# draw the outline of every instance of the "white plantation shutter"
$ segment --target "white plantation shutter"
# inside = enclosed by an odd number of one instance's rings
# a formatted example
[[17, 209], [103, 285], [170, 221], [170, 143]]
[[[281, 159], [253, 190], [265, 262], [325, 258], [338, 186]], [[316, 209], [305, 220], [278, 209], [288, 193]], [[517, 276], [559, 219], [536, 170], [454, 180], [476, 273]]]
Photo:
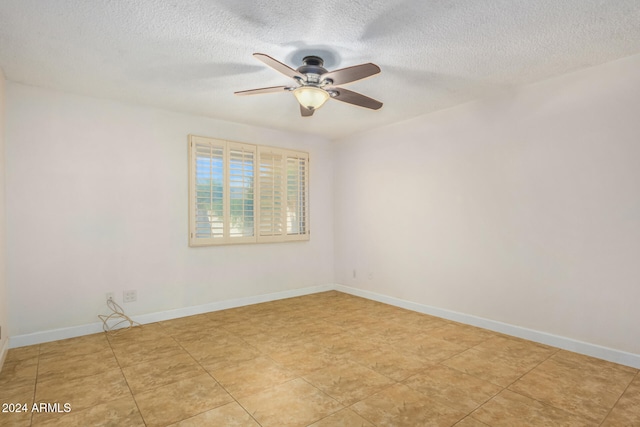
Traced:
[[309, 239], [309, 220], [308, 193], [309, 161], [307, 153], [195, 136], [189, 136], [189, 246], [200, 246], [224, 244], [266, 242], [277, 242]]
[[258, 147], [259, 163], [259, 171], [258, 186], [260, 194], [259, 212], [260, 220], [258, 241], [263, 242], [294, 240], [309, 240], [308, 215], [308, 154], [304, 153], [267, 147]]
[[304, 153], [293, 154], [289, 153], [286, 158], [286, 168], [287, 202], [286, 210], [287, 230], [287, 235], [289, 239], [293, 239], [297, 237], [306, 237], [308, 234], [308, 208], [307, 204], [308, 182], [308, 155]]
[[256, 146], [194, 136], [189, 137], [190, 164], [190, 229], [189, 242], [191, 246], [255, 242], [254, 199], [254, 189], [255, 183], [254, 174], [256, 151]]
[[281, 152], [266, 148], [259, 149], [259, 186], [260, 198], [259, 213], [260, 217], [259, 228], [259, 236], [262, 241], [274, 241], [280, 239], [283, 234], [284, 226], [284, 194], [283, 175], [284, 171], [283, 164], [283, 156]]
[[254, 200], [254, 174], [256, 147], [251, 145], [243, 144], [229, 143], [229, 160], [228, 177], [229, 185], [228, 189], [229, 203], [229, 236], [233, 238], [251, 238], [250, 241], [255, 241]]
[[191, 175], [192, 185], [190, 206], [192, 223], [191, 232], [191, 237], [202, 242], [224, 238], [224, 212], [225, 208], [223, 190], [225, 185], [224, 172], [224, 144], [199, 138], [194, 138], [191, 145], [191, 165], [192, 171]]

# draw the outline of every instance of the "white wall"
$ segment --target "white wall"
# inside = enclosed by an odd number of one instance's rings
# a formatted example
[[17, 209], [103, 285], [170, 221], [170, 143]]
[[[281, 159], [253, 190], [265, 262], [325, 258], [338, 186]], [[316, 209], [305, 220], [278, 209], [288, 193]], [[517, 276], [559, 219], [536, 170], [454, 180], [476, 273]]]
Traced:
[[[9, 290], [11, 336], [21, 335], [97, 322], [99, 313], [106, 313], [105, 292], [114, 291], [119, 302], [124, 289], [137, 289], [138, 302], [122, 305], [129, 315], [138, 315], [324, 284], [333, 283], [332, 164], [332, 146], [327, 140], [307, 135], [279, 132], [238, 124], [61, 93], [8, 82], [6, 127], [8, 284]], [[305, 150], [310, 153], [311, 240], [307, 242], [196, 248], [189, 248], [187, 238], [188, 224], [187, 137], [189, 133], [239, 141]]]
[[640, 55], [535, 84], [496, 98], [468, 104], [335, 142], [335, 249], [336, 283], [451, 311], [463, 313], [640, 355], [640, 116]]
[[6, 354], [8, 338], [8, 296], [6, 278], [6, 264], [5, 259], [6, 255], [5, 244], [5, 236], [6, 232], [5, 223], [5, 157], [4, 153], [5, 115], [5, 80], [3, 71], [0, 67], [0, 327], [2, 327], [0, 342], [0, 370], [2, 367], [2, 363]]

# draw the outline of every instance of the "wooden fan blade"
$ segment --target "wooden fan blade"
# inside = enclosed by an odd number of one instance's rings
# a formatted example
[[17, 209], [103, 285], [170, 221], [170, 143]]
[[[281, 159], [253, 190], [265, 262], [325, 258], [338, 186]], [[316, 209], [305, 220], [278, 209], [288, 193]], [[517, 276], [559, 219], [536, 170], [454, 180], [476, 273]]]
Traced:
[[300, 104], [300, 108], [301, 116], [305, 117], [309, 117], [313, 115], [315, 110], [311, 110], [306, 108], [301, 105]]
[[259, 53], [254, 53], [253, 56], [275, 70], [291, 78], [299, 78], [303, 80], [305, 79], [305, 76], [297, 71], [284, 64], [265, 54]]
[[324, 80], [330, 79], [332, 81], [331, 85], [339, 85], [349, 83], [380, 73], [380, 68], [376, 65], [372, 63], [368, 63], [332, 71], [331, 71], [322, 75], [321, 79]]
[[332, 98], [340, 101], [363, 107], [371, 109], [376, 110], [380, 109], [383, 105], [381, 102], [358, 93], [341, 88], [327, 88], [328, 91], [337, 93]]
[[234, 92], [235, 95], [249, 95], [269, 93], [273, 93], [287, 91], [291, 90], [291, 88], [286, 86], [278, 86], [274, 87], [270, 87], [254, 89]]

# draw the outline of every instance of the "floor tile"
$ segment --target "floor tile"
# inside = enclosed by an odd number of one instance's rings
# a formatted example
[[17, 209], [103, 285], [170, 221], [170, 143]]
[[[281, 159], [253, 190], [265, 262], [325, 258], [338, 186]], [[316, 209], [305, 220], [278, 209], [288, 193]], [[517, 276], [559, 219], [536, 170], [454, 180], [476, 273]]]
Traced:
[[351, 427], [374, 427], [374, 425], [356, 413], [349, 409], [343, 409], [317, 422], [310, 425], [309, 427], [334, 427], [338, 426]]
[[297, 338], [293, 339], [275, 335], [271, 335], [267, 332], [259, 335], [243, 337], [243, 340], [249, 345], [261, 353], [270, 354], [271, 352], [278, 351], [284, 347], [286, 347], [300, 343], [305, 343]]
[[241, 321], [225, 323], [223, 324], [222, 329], [226, 332], [243, 338], [255, 336], [262, 334], [268, 334], [268, 330], [275, 330], [282, 325], [279, 321], [273, 322], [266, 322], [254, 317], [255, 318], [246, 319]]
[[434, 400], [451, 407], [468, 412], [472, 411], [500, 392], [503, 388], [489, 382], [448, 367], [443, 365], [437, 365], [432, 367], [406, 379], [403, 383], [411, 388], [428, 396]]
[[27, 359], [15, 359], [11, 361], [5, 361], [0, 372], [0, 389], [15, 387], [33, 386], [35, 384], [38, 373], [38, 358], [29, 358]]
[[240, 404], [264, 427], [289, 427], [306, 426], [331, 414], [342, 408], [341, 404], [302, 379], [299, 378], [239, 399]]
[[168, 358], [155, 360], [127, 367], [122, 368], [123, 373], [133, 393], [136, 394], [156, 388], [184, 379], [196, 376], [205, 373], [204, 369], [190, 356], [186, 353]]
[[135, 394], [135, 399], [144, 420], [147, 426], [165, 426], [234, 401], [232, 397], [208, 374], [204, 374], [185, 379], [145, 392]]
[[44, 358], [40, 358], [38, 368], [38, 383], [46, 381], [68, 381], [84, 377], [98, 374], [107, 370], [119, 367], [111, 349], [100, 352], [68, 357], [60, 355]]
[[214, 370], [209, 371], [220, 384], [230, 393], [236, 398], [253, 394], [295, 378], [295, 374], [279, 365], [269, 358], [265, 356], [259, 356], [259, 357]]
[[311, 343], [316, 343], [320, 340], [329, 339], [334, 335], [345, 332], [344, 329], [322, 319], [310, 318], [312, 319], [307, 318], [307, 314], [303, 313], [294, 321], [296, 323], [292, 325], [287, 325], [287, 327], [298, 333], [302, 339], [306, 340]]
[[168, 334], [178, 342], [183, 345], [186, 342], [202, 340], [213, 340], [222, 341], [225, 337], [229, 337], [236, 341], [241, 341], [240, 337], [232, 334], [219, 327], [210, 327], [204, 328], [201, 326], [194, 326], [190, 328], [174, 329], [167, 328]]
[[35, 380], [33, 383], [26, 385], [22, 385], [14, 383], [10, 383], [6, 384], [0, 388], [0, 403], [16, 402], [29, 403], [29, 404], [33, 403], [35, 392]]
[[426, 333], [451, 323], [449, 321], [437, 317], [415, 312], [412, 312], [407, 310], [397, 314], [396, 319], [409, 326], [415, 327], [419, 331]]
[[434, 337], [440, 338], [468, 348], [470, 348], [480, 344], [492, 338], [496, 337], [496, 334], [490, 331], [475, 327], [452, 322], [437, 328], [430, 330], [429, 334]]
[[236, 335], [228, 332], [222, 329], [204, 330], [198, 327], [191, 330], [178, 332], [174, 332], [171, 337], [184, 346], [191, 344], [204, 343], [215, 343], [221, 346], [223, 345], [238, 344], [243, 344], [246, 342]]
[[381, 391], [353, 405], [351, 409], [377, 426], [382, 427], [447, 426], [451, 426], [468, 414], [464, 411], [460, 411], [439, 403], [420, 393], [402, 384], [396, 384]]
[[422, 334], [405, 341], [399, 341], [395, 343], [396, 351], [415, 355], [425, 361], [438, 362], [448, 359], [467, 350], [467, 347], [459, 345], [441, 338], [430, 336], [428, 331]]
[[10, 350], [0, 374], [0, 404], [14, 404], [13, 408], [5, 408], [11, 412], [0, 412], [0, 426], [12, 426], [21, 427], [30, 425], [32, 416], [31, 409], [34, 399], [36, 382], [38, 346], [34, 346], [36, 349], [35, 353], [31, 348], [27, 351], [13, 351], [18, 349], [14, 349]]
[[640, 426], [640, 373], [637, 373], [634, 379], [627, 388], [605, 420], [602, 425], [607, 427], [620, 426], [618, 425]]
[[611, 363], [562, 351], [544, 362], [509, 387], [511, 390], [586, 418], [596, 423], [602, 422], [636, 374], [635, 370]]
[[470, 416], [468, 416], [463, 419], [454, 425], [454, 427], [490, 427], [490, 426], [475, 419]]
[[40, 344], [40, 358], [57, 357], [61, 357], [65, 358], [94, 353], [102, 353], [110, 351], [110, 345], [105, 333], [94, 334], [56, 341]]
[[356, 335], [365, 337], [372, 342], [382, 344], [391, 344], [400, 341], [412, 341], [418, 332], [418, 329], [404, 324], [398, 324], [391, 322], [382, 322], [361, 326], [355, 326], [350, 328], [349, 332]]
[[572, 427], [582, 427], [595, 426], [599, 424], [581, 417], [508, 390], [505, 390], [472, 413], [470, 417], [494, 427], [512, 427], [518, 425], [555, 427], [559, 426]]
[[351, 352], [348, 356], [350, 359], [396, 381], [400, 381], [433, 365], [435, 362], [428, 361], [408, 352], [402, 353], [394, 350], [392, 344], [383, 346], [366, 351]]
[[357, 336], [348, 332], [342, 332], [344, 333], [335, 334], [316, 340], [317, 344], [323, 346], [326, 352], [339, 356], [343, 356], [353, 352], [358, 352], [374, 350], [377, 346], [376, 343], [369, 340], [363, 335]]
[[158, 322], [161, 326], [172, 329], [180, 329], [182, 328], [189, 329], [192, 327], [205, 327], [213, 325], [211, 317], [208, 313], [203, 313], [194, 315], [177, 318]]
[[158, 323], [152, 323], [125, 329], [122, 329], [105, 334], [111, 344], [126, 342], [132, 342], [151, 341], [165, 337], [166, 337], [167, 333], [166, 329]]
[[[1, 404], [9, 404], [14, 406], [12, 406], [5, 408], [8, 412], [0, 412], [0, 426], [23, 427], [31, 426], [32, 414], [31, 410], [33, 402], [33, 390], [30, 393], [14, 394], [7, 398], [0, 397], [0, 405]], [[0, 396], [4, 394], [0, 388]]]
[[268, 353], [271, 358], [279, 364], [297, 375], [303, 375], [322, 368], [335, 364], [336, 360], [339, 356], [333, 355], [325, 351], [323, 347], [315, 344], [307, 343], [301, 343], [299, 344], [289, 345], [283, 346]]
[[59, 417], [34, 423], [33, 427], [58, 427], [81, 426], [104, 427], [118, 427], [122, 426], [133, 427], [144, 427], [145, 425], [132, 396], [128, 396], [117, 400], [93, 406], [84, 410], [76, 411], [72, 409], [69, 413]]
[[442, 362], [442, 364], [468, 374], [490, 382], [503, 387], [507, 387], [535, 366], [536, 365], [529, 365], [521, 366], [520, 363], [511, 361], [511, 359], [503, 359], [496, 352], [489, 350], [482, 351], [471, 348]]
[[365, 367], [354, 362], [344, 361], [337, 365], [324, 368], [310, 373], [304, 376], [304, 379], [343, 404], [348, 406], [394, 383], [392, 379], [382, 375], [371, 369]]
[[112, 348], [120, 367], [125, 367], [143, 363], [150, 362], [155, 360], [168, 358], [185, 353], [185, 351], [173, 338], [164, 336], [153, 340], [130, 341], [130, 340], [117, 342], [111, 344]]
[[[54, 380], [38, 382], [35, 397], [35, 402], [70, 404], [73, 411], [78, 411], [98, 404], [132, 395], [120, 369], [113, 368], [98, 374], [70, 380]], [[34, 420], [43, 420], [60, 416], [60, 414], [55, 413], [34, 413]]]
[[10, 349], [8, 351], [5, 359], [5, 363], [29, 359], [38, 358], [40, 353], [40, 344], [16, 348]]
[[232, 427], [261, 427], [237, 402], [233, 402], [205, 412], [171, 425], [170, 427], [196, 427], [209, 426]]
[[183, 343], [184, 349], [208, 371], [219, 369], [241, 362], [250, 360], [257, 357], [261, 354], [257, 349], [241, 340], [235, 341], [223, 341], [223, 342], [204, 340], [198, 340], [198, 341]]
[[213, 312], [207, 313], [208, 318], [215, 322], [220, 322], [228, 325], [229, 324], [246, 320], [249, 316], [244, 312], [237, 309], [226, 309]]

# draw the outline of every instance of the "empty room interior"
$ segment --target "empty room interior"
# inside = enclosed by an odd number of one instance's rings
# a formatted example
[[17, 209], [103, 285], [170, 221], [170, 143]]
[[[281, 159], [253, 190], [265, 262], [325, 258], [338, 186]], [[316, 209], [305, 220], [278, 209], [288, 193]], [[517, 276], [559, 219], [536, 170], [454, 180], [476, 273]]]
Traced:
[[306, 2], [206, 0], [168, 1], [2, 0], [0, 12], [0, 426], [461, 426], [640, 426], [640, 4], [637, 0], [435, 1]]

